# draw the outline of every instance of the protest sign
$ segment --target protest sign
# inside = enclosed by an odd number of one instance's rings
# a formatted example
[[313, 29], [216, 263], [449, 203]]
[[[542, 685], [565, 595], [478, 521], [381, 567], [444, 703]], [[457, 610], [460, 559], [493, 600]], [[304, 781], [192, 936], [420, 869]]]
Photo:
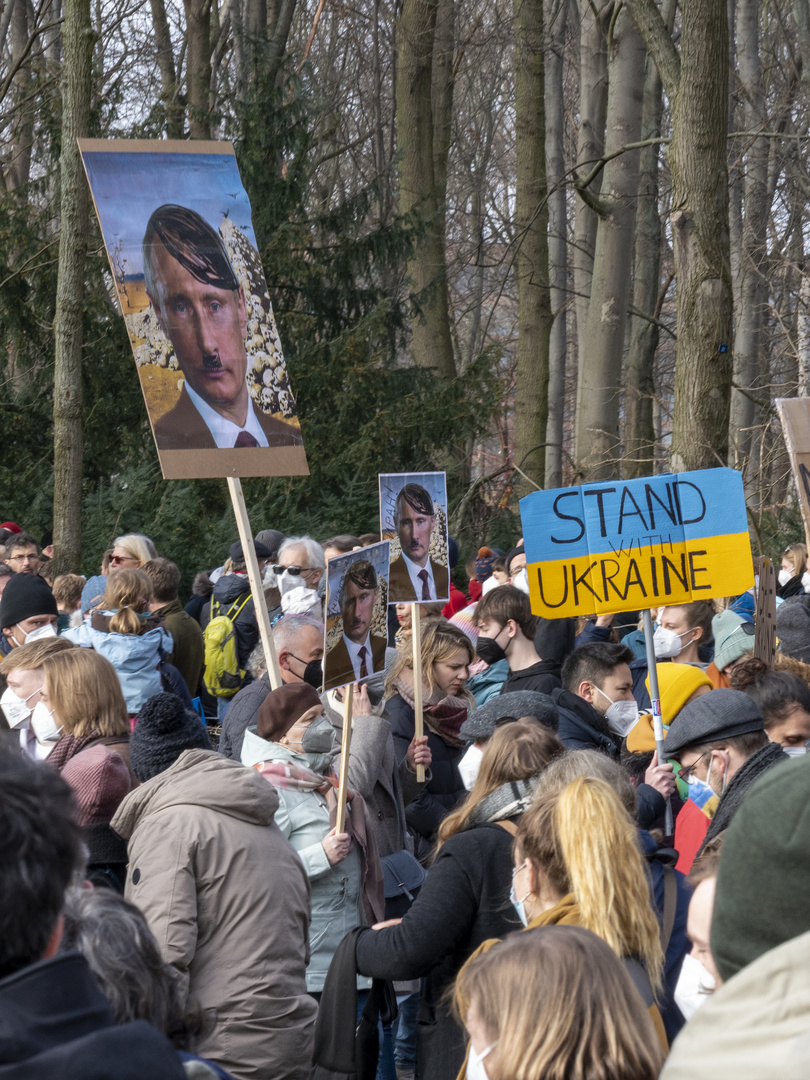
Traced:
[[444, 472], [409, 474], [380, 474], [380, 529], [383, 540], [390, 540], [389, 603], [440, 602], [449, 600], [449, 580], [446, 477]]
[[782, 425], [783, 435], [790, 459], [799, 496], [806, 543], [810, 543], [810, 398], [776, 399], [775, 403]]
[[776, 648], [776, 578], [774, 565], [768, 556], [758, 559], [755, 622], [754, 656], [764, 662], [770, 670], [774, 667]]
[[387, 639], [387, 614], [389, 559], [389, 544], [385, 541], [332, 559], [327, 563], [325, 648], [324, 663], [324, 689], [329, 690], [357, 682], [384, 670]]
[[629, 480], [587, 484], [583, 486], [534, 492], [520, 501], [532, 612], [548, 618], [612, 613], [664, 605], [685, 604], [697, 599], [739, 594], [753, 585], [753, 567], [741, 474], [730, 467]]
[[249, 201], [242, 185], [232, 145], [226, 142], [109, 140], [81, 139], [79, 144], [111, 268], [112, 277], [130, 339], [164, 478], [187, 478], [306, 475], [308, 471], [295, 404], [252, 227]]

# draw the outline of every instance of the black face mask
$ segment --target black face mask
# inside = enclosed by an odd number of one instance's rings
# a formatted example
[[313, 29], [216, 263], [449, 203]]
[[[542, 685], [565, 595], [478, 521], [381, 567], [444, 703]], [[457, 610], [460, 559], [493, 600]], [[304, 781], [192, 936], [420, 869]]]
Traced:
[[304, 665], [304, 671], [301, 677], [304, 682], [312, 686], [320, 692], [322, 688], [323, 678], [322, 660], [318, 659], [307, 663], [290, 652], [289, 655]]
[[[506, 659], [506, 654], [504, 650], [497, 641], [497, 637], [493, 638], [483, 636], [479, 636], [476, 645], [476, 650], [478, 657], [490, 666], [502, 660]], [[497, 636], [503, 631], [502, 627]]]

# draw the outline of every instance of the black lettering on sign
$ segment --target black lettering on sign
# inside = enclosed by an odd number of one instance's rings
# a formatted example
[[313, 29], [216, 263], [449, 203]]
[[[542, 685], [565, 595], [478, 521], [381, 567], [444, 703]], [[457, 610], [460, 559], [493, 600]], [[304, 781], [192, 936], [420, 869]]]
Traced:
[[604, 508], [604, 502], [603, 498], [605, 494], [612, 493], [616, 491], [615, 487], [592, 490], [582, 492], [585, 497], [594, 496], [597, 498], [598, 509], [600, 521], [600, 527], [601, 537], [603, 538], [607, 536]]
[[806, 500], [810, 503], [810, 471], [802, 462], [799, 466], [799, 473]]
[[625, 584], [625, 591], [623, 599], [627, 599], [630, 588], [636, 586], [640, 588], [643, 597], [646, 598], [647, 594], [636, 559], [634, 558], [629, 561], [628, 572]]
[[[696, 485], [688, 481], [676, 481], [672, 484], [675, 489], [675, 498], [678, 510], [679, 524], [683, 525], [697, 523], [703, 520], [706, 512], [706, 504], [701, 491]], [[683, 511], [681, 503], [681, 494], [679, 490], [680, 487], [690, 487], [697, 493], [701, 505], [701, 509], [697, 517], [686, 519], [683, 516]]]
[[[620, 535], [623, 531], [623, 523], [625, 518], [637, 517], [641, 520], [642, 524], [645, 529], [649, 527], [641, 510], [635, 500], [629, 487], [623, 487], [620, 505], [618, 531]], [[633, 510], [625, 510], [627, 502], [632, 503]]]
[[567, 563], [562, 564], [564, 593], [561, 600], [555, 604], [545, 597], [542, 569], [541, 565], [537, 567], [538, 583], [542, 601], [548, 608], [555, 608], [564, 605], [568, 597]]
[[[620, 571], [620, 564], [617, 560], [603, 558], [601, 561], [601, 568], [605, 603], [608, 599], [608, 586], [611, 587], [618, 598], [623, 601], [626, 597], [616, 586], [612, 581]], [[612, 575], [607, 572], [608, 563], [614, 568]]]
[[576, 564], [571, 563], [572, 575], [572, 581], [574, 600], [575, 605], [580, 605], [577, 585], [583, 585], [597, 600], [601, 600], [599, 594], [595, 592], [591, 586], [585, 579], [593, 568], [597, 566], [597, 561], [592, 561], [579, 577], [576, 572]]
[[688, 557], [689, 563], [689, 568], [690, 586], [692, 591], [711, 590], [711, 584], [697, 585], [695, 578], [697, 573], [708, 573], [708, 568], [694, 565], [694, 559], [707, 554], [705, 550], [690, 552]]
[[651, 555], [650, 560], [652, 584], [652, 591], [653, 595], [658, 595], [658, 590], [657, 570], [655, 557]]
[[670, 575], [670, 569], [680, 583], [684, 591], [688, 590], [687, 581], [687, 576], [685, 554], [680, 554], [681, 568], [680, 574], [674, 563], [669, 560], [666, 556], [662, 555], [661, 558], [664, 582], [664, 589], [665, 595], [670, 596], [672, 589]]
[[669, 484], [665, 484], [668, 502], [666, 505], [650, 484], [645, 484], [645, 491], [648, 511], [650, 516], [650, 529], [656, 529], [655, 518], [655, 514], [653, 506], [653, 500], [655, 500], [674, 525], [678, 524], [678, 516], [673, 500], [673, 491]]
[[568, 491], [562, 493], [555, 498], [553, 505], [553, 510], [557, 517], [562, 520], [574, 521], [578, 524], [580, 530], [577, 535], [569, 538], [563, 539], [552, 536], [551, 541], [556, 544], [561, 544], [574, 543], [580, 540], [585, 532], [585, 526], [584, 521], [577, 516], [562, 513], [558, 505], [562, 499], [573, 496], [578, 499], [579, 491]]

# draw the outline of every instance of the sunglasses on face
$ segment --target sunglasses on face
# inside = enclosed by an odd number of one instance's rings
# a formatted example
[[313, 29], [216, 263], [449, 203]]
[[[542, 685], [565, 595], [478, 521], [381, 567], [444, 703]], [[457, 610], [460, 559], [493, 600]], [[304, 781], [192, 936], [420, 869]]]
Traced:
[[292, 576], [297, 576], [311, 572], [316, 568], [293, 566], [284, 566], [276, 564], [272, 568], [274, 575], [280, 576], [285, 572], [289, 573]]

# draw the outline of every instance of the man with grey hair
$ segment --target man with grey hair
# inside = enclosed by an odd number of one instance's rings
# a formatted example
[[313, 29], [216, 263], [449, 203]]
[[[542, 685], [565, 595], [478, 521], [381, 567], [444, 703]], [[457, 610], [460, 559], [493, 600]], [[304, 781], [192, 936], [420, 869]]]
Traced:
[[[274, 625], [272, 633], [283, 684], [308, 682], [319, 689], [322, 681], [321, 668], [324, 649], [324, 625], [317, 620], [306, 616], [283, 616]], [[263, 648], [259, 642], [249, 657], [248, 669], [255, 679], [234, 697], [223, 721], [219, 752], [226, 757], [240, 761], [244, 733], [248, 726], [255, 724], [259, 708], [271, 690]]]
[[325, 687], [329, 689], [366, 678], [385, 668], [386, 636], [372, 635], [371, 626], [374, 609], [377, 602], [379, 587], [376, 571], [368, 560], [360, 559], [351, 564], [344, 572], [339, 589], [339, 601], [342, 620], [343, 632], [326, 655], [325, 666]]

